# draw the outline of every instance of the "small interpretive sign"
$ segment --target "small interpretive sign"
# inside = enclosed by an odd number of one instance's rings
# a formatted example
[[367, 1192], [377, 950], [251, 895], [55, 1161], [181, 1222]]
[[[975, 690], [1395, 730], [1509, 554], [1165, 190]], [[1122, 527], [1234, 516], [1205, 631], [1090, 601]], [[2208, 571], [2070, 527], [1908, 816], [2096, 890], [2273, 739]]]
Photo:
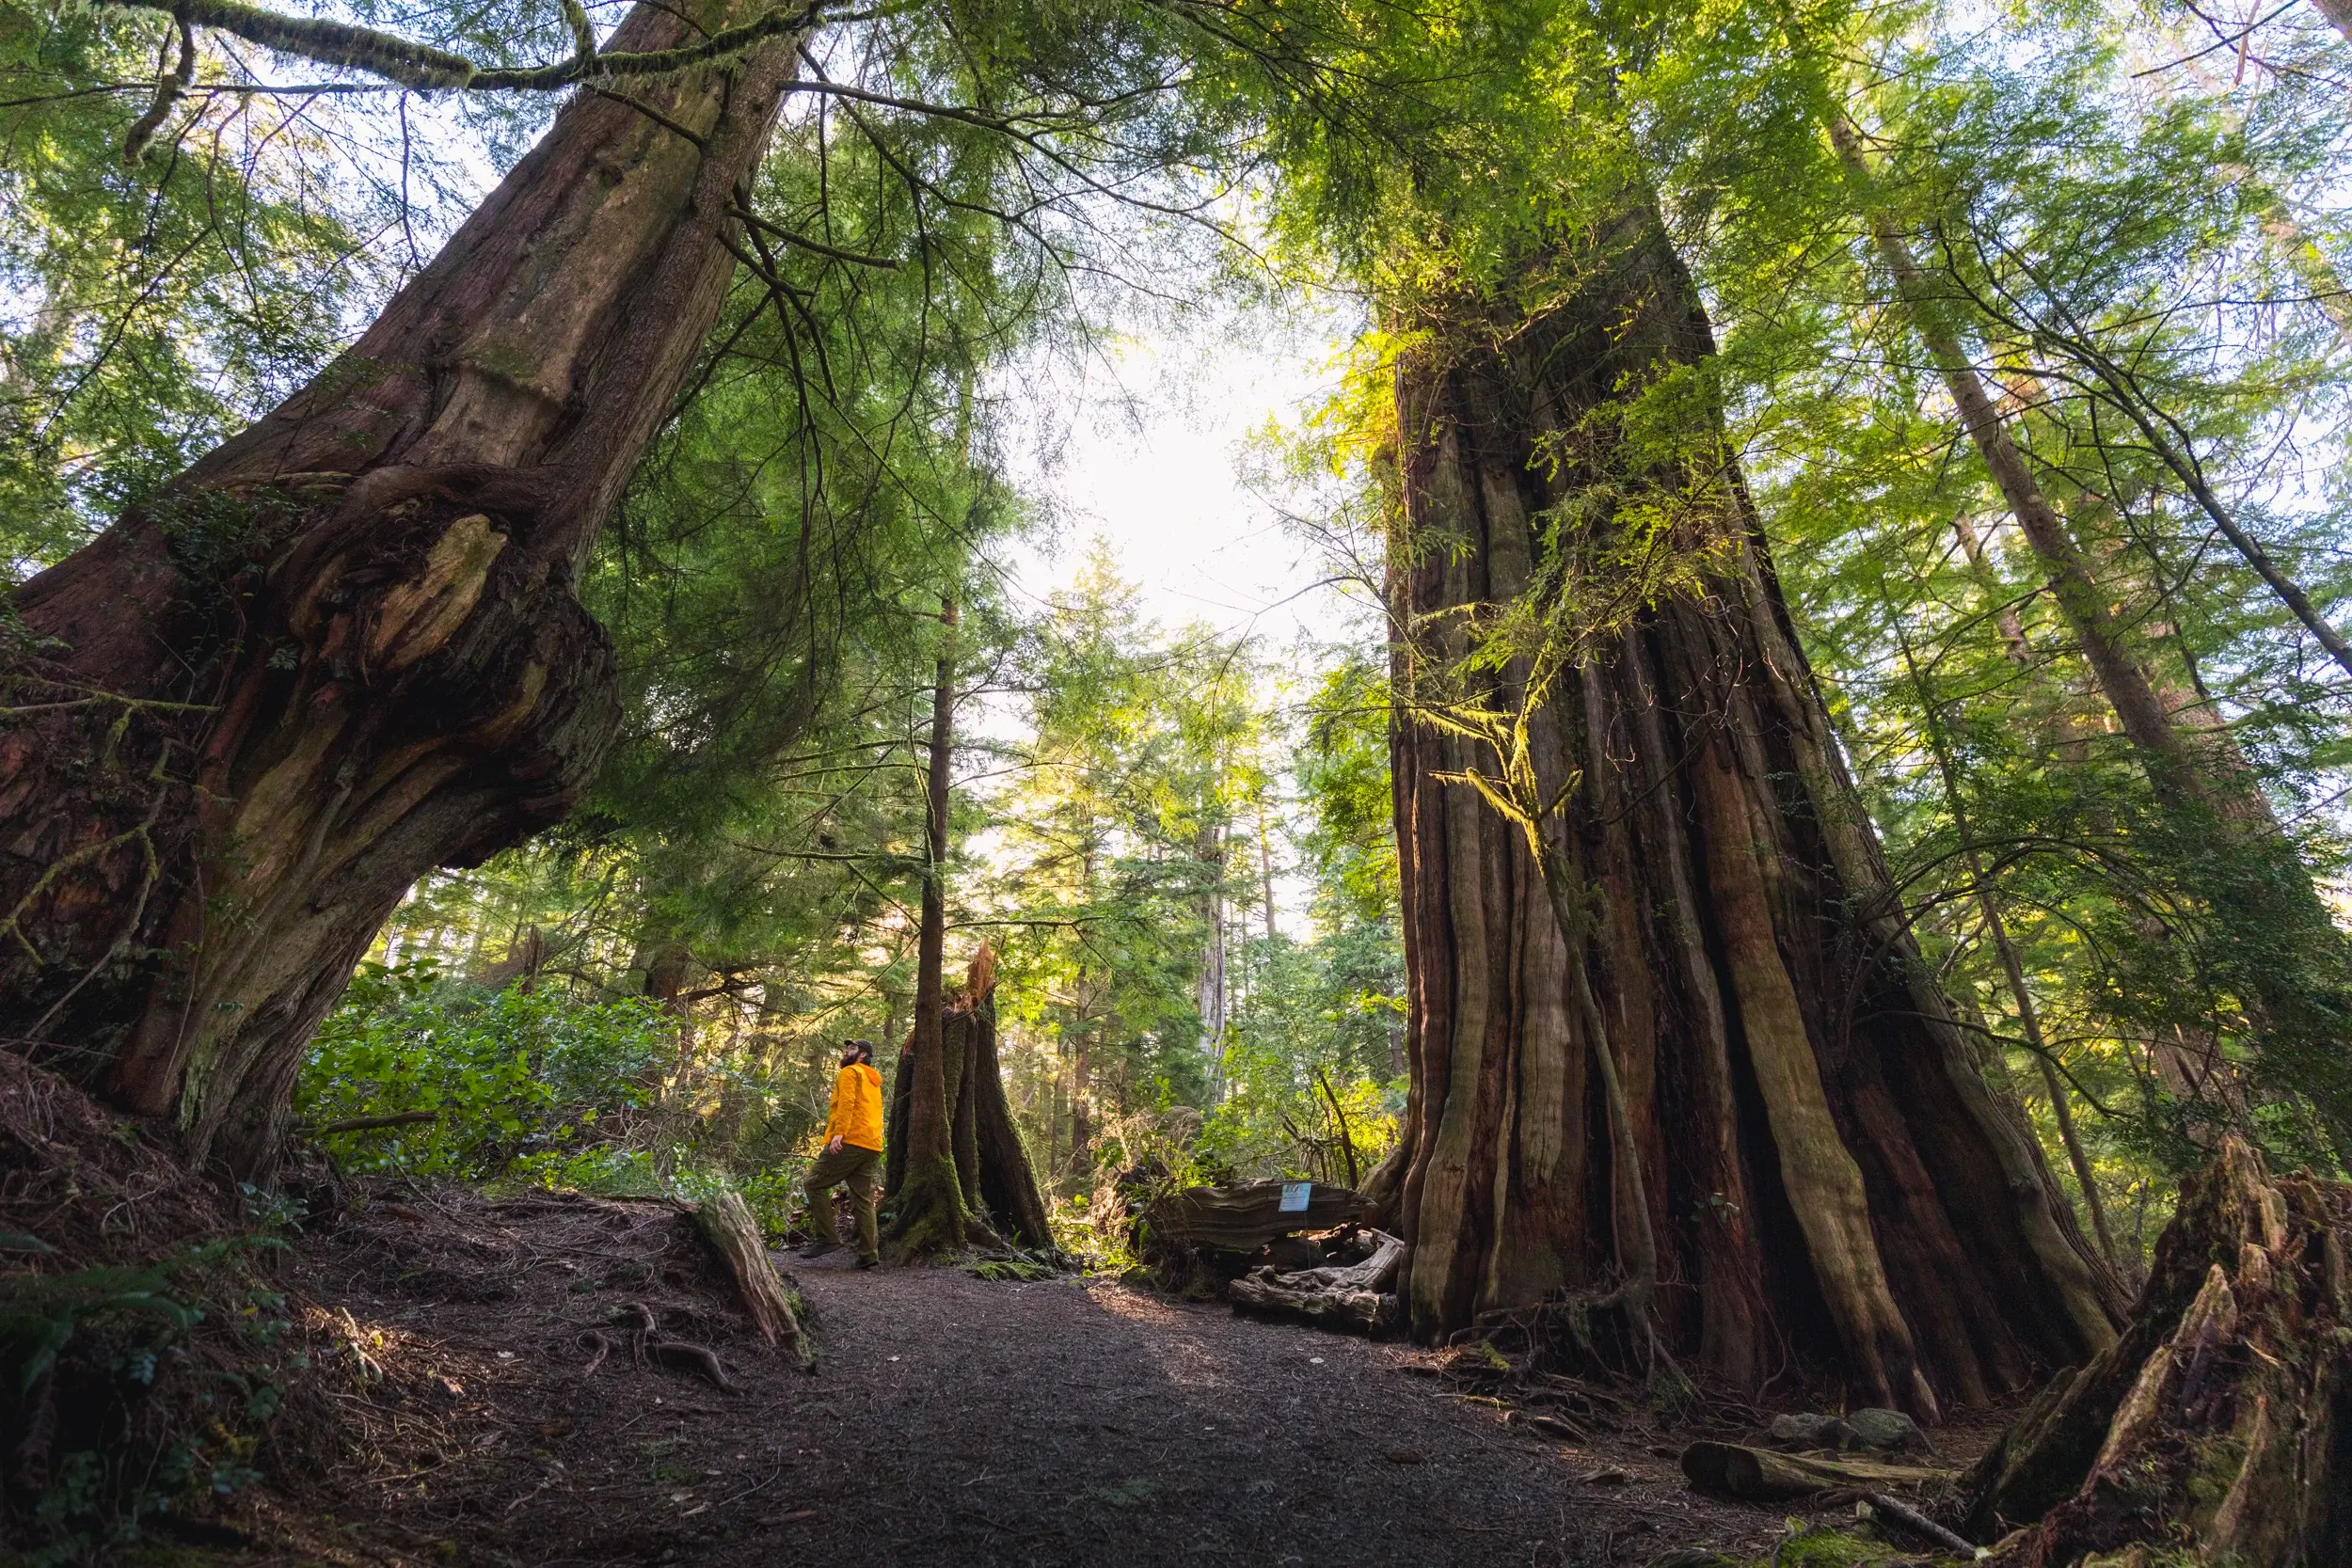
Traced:
[[1295, 1213], [1308, 1212], [1312, 1187], [1311, 1181], [1288, 1181], [1284, 1183], [1279, 1212], [1285, 1213]]

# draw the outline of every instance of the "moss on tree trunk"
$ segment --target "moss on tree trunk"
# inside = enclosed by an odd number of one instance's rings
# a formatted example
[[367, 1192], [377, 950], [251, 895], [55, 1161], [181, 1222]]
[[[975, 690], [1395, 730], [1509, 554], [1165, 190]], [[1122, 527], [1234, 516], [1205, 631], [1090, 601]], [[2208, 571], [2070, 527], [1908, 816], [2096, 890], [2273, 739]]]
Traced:
[[[1625, 1274], [1628, 1196], [1644, 1193], [1660, 1251], [1657, 1323], [1677, 1355], [1749, 1387], [1792, 1370], [1843, 1384], [1856, 1402], [1904, 1404], [1924, 1417], [2022, 1385], [2109, 1343], [2121, 1293], [2079, 1235], [2029, 1133], [1992, 1089], [1917, 957], [1788, 620], [1737, 466], [1703, 397], [1684, 400], [1701, 427], [1664, 477], [1612, 411], [1626, 394], [1713, 352], [1692, 284], [1645, 206], [1529, 268], [1534, 309], [1454, 294], [1399, 325], [1427, 329], [1398, 371], [1396, 469], [1403, 506], [1390, 559], [1399, 707], [1392, 736], [1407, 960], [1411, 1089], [1397, 1152], [1366, 1184], [1413, 1250], [1403, 1286], [1415, 1332], [1429, 1338]], [[1673, 590], [1626, 611], [1569, 669], [1530, 732], [1544, 791], [1565, 790], [1560, 844], [1595, 907], [1587, 941], [1567, 944], [1522, 833], [1454, 779], [1478, 764], [1473, 744], [1413, 717], [1430, 689], [1475, 689], [1475, 639], [1548, 571], [1547, 540], [1609, 546], [1625, 505], [1653, 502], [1662, 487], [1683, 510], [1660, 544], [1693, 553]], [[1605, 1022], [1644, 1180], [1620, 1180], [1576, 992], [1588, 987]]]
[[[942, 1038], [952, 1092], [958, 1180], [965, 1212], [1006, 1241], [1037, 1249], [1053, 1246], [1046, 1206], [1004, 1090], [997, 1044], [996, 1010], [992, 994], [971, 1000], [968, 992], [943, 1018]], [[890, 1152], [885, 1162], [885, 1202], [896, 1202], [904, 1186], [907, 1165], [901, 1151], [912, 1112], [914, 1046], [911, 1040], [902, 1053], [893, 1095], [888, 1132]]]

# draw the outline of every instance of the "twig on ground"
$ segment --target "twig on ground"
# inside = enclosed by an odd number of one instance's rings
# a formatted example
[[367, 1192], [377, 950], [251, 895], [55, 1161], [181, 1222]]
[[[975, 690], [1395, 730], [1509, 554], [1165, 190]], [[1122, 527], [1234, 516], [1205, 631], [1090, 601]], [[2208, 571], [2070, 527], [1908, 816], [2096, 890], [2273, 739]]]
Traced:
[[1865, 1491], [1861, 1497], [1875, 1513], [1966, 1559], [1974, 1559], [1979, 1551], [1976, 1545], [1906, 1504], [1881, 1493]]

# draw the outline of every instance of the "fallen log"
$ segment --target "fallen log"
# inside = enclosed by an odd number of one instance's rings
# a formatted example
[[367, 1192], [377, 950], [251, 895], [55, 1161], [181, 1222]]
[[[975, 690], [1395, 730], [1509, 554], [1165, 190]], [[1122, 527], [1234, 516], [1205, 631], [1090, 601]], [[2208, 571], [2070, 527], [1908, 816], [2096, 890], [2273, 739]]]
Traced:
[[1328, 1229], [1362, 1216], [1367, 1202], [1352, 1189], [1319, 1183], [1310, 1184], [1305, 1207], [1291, 1212], [1281, 1208], [1286, 1188], [1302, 1184], [1265, 1180], [1226, 1186], [1187, 1188], [1160, 1197], [1145, 1208], [1141, 1220], [1155, 1241], [1248, 1253], [1281, 1236], [1302, 1231]]
[[1384, 1292], [1391, 1291], [1406, 1251], [1402, 1240], [1376, 1230], [1365, 1232], [1375, 1240], [1375, 1251], [1361, 1261], [1349, 1265], [1325, 1265], [1303, 1270], [1284, 1271], [1279, 1275], [1284, 1285], [1294, 1288]]
[[307, 1130], [307, 1136], [319, 1138], [366, 1131], [426, 1124], [437, 1121], [442, 1114], [437, 1110], [417, 1110], [405, 1112], [350, 1117], [332, 1121]]
[[1328, 1329], [1373, 1336], [1387, 1332], [1398, 1315], [1398, 1299], [1394, 1294], [1372, 1291], [1288, 1287], [1271, 1269], [1263, 1269], [1228, 1284], [1228, 1298], [1239, 1308], [1294, 1318]]
[[1226, 1286], [1228, 1298], [1238, 1308], [1294, 1318], [1337, 1331], [1378, 1335], [1394, 1325], [1399, 1305], [1391, 1288], [1406, 1251], [1400, 1239], [1375, 1231], [1378, 1243], [1372, 1256], [1356, 1264], [1285, 1271], [1263, 1266]]
[[2148, 1281], [2122, 1337], [2081, 1370], [2059, 1375], [1966, 1476], [1963, 1532], [1985, 1543], [2017, 1529], [2002, 1559], [2022, 1568], [2178, 1554], [2185, 1560], [2304, 1568], [2352, 1561], [2352, 1302], [2347, 1302], [2346, 1250], [2352, 1247], [2352, 1185], [2300, 1175], [2272, 1180], [2251, 1148], [2231, 1136], [2184, 1186], [2173, 1219], [2158, 1240]]
[[1698, 1490], [1748, 1501], [1785, 1500], [1836, 1488], [1872, 1489], [1951, 1480], [1955, 1470], [1887, 1465], [1792, 1454], [1726, 1443], [1702, 1441], [1690, 1444], [1680, 1455], [1680, 1465], [1691, 1484]]
[[816, 1370], [816, 1348], [799, 1321], [791, 1298], [777, 1275], [757, 1227], [739, 1194], [724, 1189], [695, 1207], [694, 1213], [700, 1234], [728, 1269], [752, 1321], [770, 1345], [789, 1348], [805, 1370]]

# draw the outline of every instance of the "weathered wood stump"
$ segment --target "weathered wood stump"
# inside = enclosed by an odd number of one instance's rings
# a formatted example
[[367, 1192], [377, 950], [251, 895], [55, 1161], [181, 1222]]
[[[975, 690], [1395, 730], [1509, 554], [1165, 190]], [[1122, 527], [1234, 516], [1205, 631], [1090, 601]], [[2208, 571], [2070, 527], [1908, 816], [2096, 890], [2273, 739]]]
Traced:
[[2300, 1175], [2271, 1180], [2254, 1150], [2231, 1137], [2185, 1185], [2127, 1330], [2111, 1349], [2055, 1381], [1966, 1477], [1964, 1531], [1983, 1542], [2023, 1526], [2002, 1559], [2022, 1568], [2077, 1564], [2091, 1557], [2121, 1562], [2191, 1560], [2304, 1568], [2352, 1561], [2352, 1309], [2348, 1309], [2344, 1251], [2352, 1234], [2352, 1186]]
[[[952, 996], [941, 1026], [952, 1148], [967, 1210], [1007, 1243], [1043, 1253], [1056, 1250], [1047, 1207], [1012, 1115], [1003, 1085], [993, 990], [993, 955], [985, 945], [974, 962], [967, 986]], [[887, 1115], [883, 1205], [893, 1206], [904, 1187], [914, 1082], [913, 1037], [903, 1040]]]
[[791, 1299], [768, 1255], [765, 1242], [741, 1196], [729, 1188], [698, 1204], [694, 1212], [699, 1232], [726, 1267], [754, 1323], [769, 1345], [789, 1348], [805, 1371], [816, 1370], [815, 1345], [800, 1323]]

